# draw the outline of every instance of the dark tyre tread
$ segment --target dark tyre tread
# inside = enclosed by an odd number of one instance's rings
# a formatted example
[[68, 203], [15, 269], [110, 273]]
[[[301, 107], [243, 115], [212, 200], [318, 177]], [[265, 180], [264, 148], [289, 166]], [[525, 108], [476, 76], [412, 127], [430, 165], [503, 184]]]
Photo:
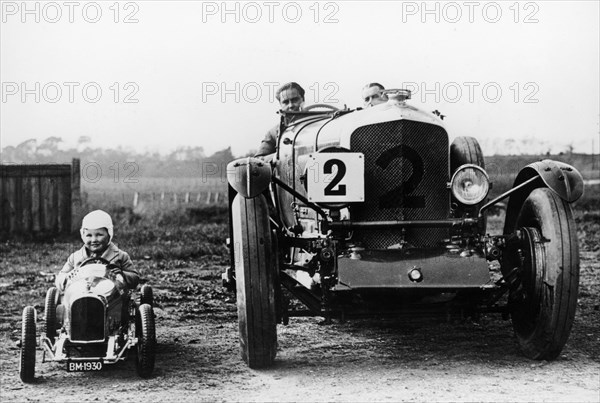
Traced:
[[136, 317], [136, 332], [138, 340], [137, 348], [136, 367], [138, 374], [143, 378], [149, 378], [152, 374], [155, 365], [156, 345], [156, 336], [154, 314], [152, 306], [143, 303], [139, 308]]
[[474, 164], [480, 166], [481, 168], [485, 168], [484, 156], [478, 141], [473, 137], [463, 136], [455, 138], [450, 147], [450, 154], [451, 174], [454, 174], [457, 168], [465, 164]]
[[56, 287], [51, 287], [47, 292], [45, 302], [44, 320], [45, 318], [44, 331], [46, 336], [53, 344], [55, 339], [57, 326], [57, 308], [56, 304], [58, 291]]
[[276, 270], [272, 244], [267, 202], [263, 195], [248, 200], [239, 195], [234, 200], [232, 206], [234, 250], [237, 294], [237, 301], [241, 356], [250, 368], [264, 368], [272, 365], [276, 355], [277, 342], [275, 296]]
[[35, 372], [36, 350], [36, 336], [35, 309], [31, 306], [24, 308], [22, 316], [22, 332], [20, 352], [20, 377], [23, 382], [28, 383], [34, 381]]
[[141, 287], [140, 294], [140, 305], [145, 304], [147, 304], [154, 308], [153, 294], [153, 290], [151, 286], [149, 285], [144, 285]]
[[568, 339], [574, 320], [577, 302], [579, 282], [579, 257], [577, 233], [570, 205], [548, 188], [537, 188], [529, 195], [522, 207], [517, 220], [517, 227], [525, 228], [526, 232], [540, 239], [541, 253], [533, 253], [529, 263], [530, 272], [525, 274], [530, 280], [524, 280], [523, 284], [528, 296], [511, 315], [516, 335], [523, 353], [530, 358], [540, 360], [552, 360], [559, 355]]

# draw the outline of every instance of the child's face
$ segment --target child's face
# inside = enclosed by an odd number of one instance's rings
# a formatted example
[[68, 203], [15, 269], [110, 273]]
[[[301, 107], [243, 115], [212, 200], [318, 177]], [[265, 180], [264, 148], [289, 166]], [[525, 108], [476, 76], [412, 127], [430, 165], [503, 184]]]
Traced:
[[85, 246], [92, 252], [97, 253], [103, 253], [107, 249], [109, 242], [109, 236], [108, 231], [104, 228], [97, 229], [84, 229], [83, 237]]

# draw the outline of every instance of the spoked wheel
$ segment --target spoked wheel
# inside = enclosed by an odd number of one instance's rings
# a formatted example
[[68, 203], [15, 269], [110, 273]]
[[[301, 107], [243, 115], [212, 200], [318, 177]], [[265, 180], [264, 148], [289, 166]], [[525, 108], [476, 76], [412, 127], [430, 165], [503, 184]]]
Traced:
[[24, 309], [22, 316], [22, 333], [21, 340], [20, 363], [20, 377], [22, 381], [28, 383], [34, 381], [36, 354], [36, 334], [35, 309], [31, 306], [29, 306]]
[[232, 218], [237, 296], [237, 301], [241, 354], [243, 359], [250, 368], [261, 368], [271, 366], [275, 358], [277, 341], [275, 298], [276, 266], [273, 254], [267, 202], [263, 195], [249, 199], [237, 195], [232, 204]]
[[141, 287], [140, 294], [140, 305], [147, 304], [151, 306], [152, 307], [154, 306], [153, 299], [153, 290], [151, 286], [149, 285], [144, 285]]
[[511, 251], [513, 266], [520, 266], [520, 286], [511, 291], [511, 314], [514, 330], [523, 353], [530, 358], [540, 360], [551, 360], [559, 355], [569, 336], [575, 314], [578, 293], [579, 277], [579, 256], [576, 229], [570, 206], [548, 188], [537, 188], [530, 194], [521, 208], [517, 221], [517, 226], [522, 231], [521, 242]]
[[54, 344], [56, 334], [57, 326], [57, 287], [52, 287], [47, 291], [46, 295], [44, 317], [45, 315], [45, 324], [44, 328], [45, 336]]
[[155, 363], [156, 345], [155, 323], [153, 310], [151, 306], [147, 304], [142, 304], [139, 308], [136, 317], [136, 337], [138, 338], [136, 364], [136, 368], [138, 373], [142, 378], [146, 378], [150, 377], [153, 371]]

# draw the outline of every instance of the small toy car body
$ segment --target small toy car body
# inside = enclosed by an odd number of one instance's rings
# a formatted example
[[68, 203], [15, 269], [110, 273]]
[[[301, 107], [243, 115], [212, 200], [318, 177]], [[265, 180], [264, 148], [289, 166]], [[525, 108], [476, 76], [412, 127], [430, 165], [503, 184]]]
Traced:
[[[485, 202], [491, 185], [477, 139], [457, 136], [451, 144], [440, 113], [423, 111], [408, 103], [410, 90], [386, 90], [389, 101], [367, 109], [341, 110], [325, 105], [314, 105], [299, 112], [280, 112], [282, 116], [276, 152], [271, 158], [245, 158], [231, 162], [227, 171], [230, 188], [230, 238], [231, 266], [223, 276], [225, 287], [236, 287], [241, 354], [250, 367], [264, 367], [273, 364], [277, 343], [276, 323], [287, 323], [289, 314], [322, 316], [326, 319], [388, 314], [456, 311], [461, 313], [500, 312], [506, 317], [511, 316], [515, 333], [524, 354], [533, 359], [552, 359], [558, 356], [569, 335], [577, 305], [579, 258], [576, 228], [570, 205], [583, 194], [583, 177], [574, 167], [548, 159], [528, 165], [517, 174], [513, 188], [491, 201]], [[486, 233], [486, 211], [504, 199], [509, 197], [503, 234], [492, 236]], [[289, 312], [283, 286], [309, 309], [301, 312]]]
[[[43, 361], [65, 363], [67, 371], [98, 371], [108, 364], [113, 364], [125, 359], [128, 350], [134, 349], [137, 359], [137, 372], [141, 377], [150, 377], [154, 368], [156, 342], [152, 288], [148, 285], [141, 286], [140, 305], [135, 302], [131, 291], [127, 289], [111, 275], [109, 262], [100, 258], [94, 258], [83, 262], [81, 266], [70, 272], [64, 292], [61, 296], [56, 287], [49, 288], [45, 302], [45, 326], [39, 340], [43, 353]], [[30, 382], [34, 379], [36, 355], [36, 312], [33, 306], [27, 306], [23, 312], [20, 364], [20, 376], [23, 382]]]

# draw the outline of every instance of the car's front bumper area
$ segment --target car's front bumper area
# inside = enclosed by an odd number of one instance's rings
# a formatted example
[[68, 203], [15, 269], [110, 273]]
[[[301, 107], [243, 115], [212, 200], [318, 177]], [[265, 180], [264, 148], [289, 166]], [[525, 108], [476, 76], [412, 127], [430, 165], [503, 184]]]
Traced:
[[124, 359], [125, 352], [137, 344], [138, 340], [135, 336], [135, 328], [133, 322], [126, 333], [122, 335], [117, 334], [109, 336], [107, 342], [99, 344], [105, 347], [104, 354], [86, 354], [78, 356], [69, 353], [69, 349], [78, 346], [84, 348], [88, 347], [92, 344], [70, 342], [66, 333], [61, 333], [54, 343], [43, 334], [40, 338], [40, 343], [44, 352], [43, 361], [59, 362], [61, 363], [72, 362], [100, 361], [104, 364], [113, 364]]
[[338, 281], [334, 289], [338, 291], [369, 288], [382, 288], [439, 289], [458, 290], [468, 288], [480, 288], [493, 287], [493, 283], [490, 277], [488, 263], [484, 256], [474, 251], [467, 253], [459, 253], [442, 248], [433, 249], [385, 250], [363, 250], [347, 255], [338, 257], [337, 264]]

